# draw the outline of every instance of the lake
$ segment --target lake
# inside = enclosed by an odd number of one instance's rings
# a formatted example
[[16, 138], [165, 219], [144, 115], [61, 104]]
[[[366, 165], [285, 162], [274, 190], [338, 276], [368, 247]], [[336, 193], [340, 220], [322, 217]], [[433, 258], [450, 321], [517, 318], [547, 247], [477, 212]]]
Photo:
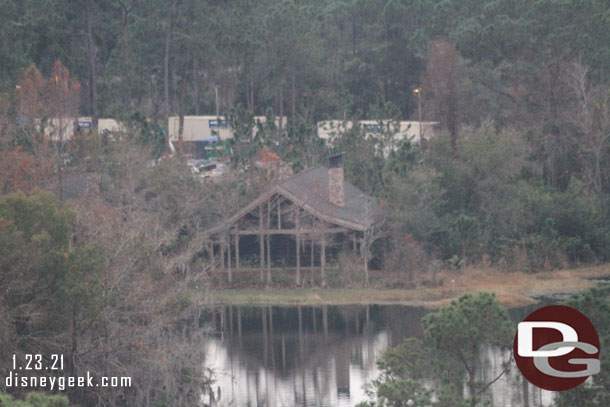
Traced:
[[[258, 407], [319, 406], [353, 406], [368, 399], [362, 386], [376, 378], [379, 373], [375, 363], [384, 350], [410, 337], [422, 337], [421, 318], [429, 311], [423, 308], [398, 305], [352, 305], [354, 306], [280, 307], [229, 306], [216, 308], [205, 317], [205, 324], [212, 333], [206, 345], [206, 367], [214, 372], [214, 398], [219, 406]], [[553, 393], [536, 388], [525, 381], [514, 364], [510, 372], [494, 383], [487, 392], [494, 406], [552, 406]], [[483, 380], [492, 381], [502, 370], [502, 361], [507, 360], [510, 355], [492, 347], [481, 350]], [[540, 305], [509, 310], [515, 325]]]

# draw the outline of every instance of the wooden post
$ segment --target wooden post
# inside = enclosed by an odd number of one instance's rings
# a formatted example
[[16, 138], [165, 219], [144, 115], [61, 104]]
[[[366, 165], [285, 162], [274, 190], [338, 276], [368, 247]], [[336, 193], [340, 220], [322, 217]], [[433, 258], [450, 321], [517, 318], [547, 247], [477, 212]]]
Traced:
[[300, 209], [295, 207], [295, 212], [296, 236], [296, 286], [300, 286], [301, 282], [300, 271]]
[[263, 216], [262, 203], [259, 207], [259, 240], [260, 252], [259, 256], [260, 270], [260, 281], [263, 282], [264, 280], [264, 260], [265, 262], [264, 253], [264, 246], [263, 223]]
[[[271, 236], [268, 232], [266, 235], [267, 243], [267, 286], [269, 287], [271, 284], [271, 259], [270, 240]], [[269, 230], [271, 225], [270, 226], [271, 220], [270, 221], [271, 216], [271, 204], [270, 199], [267, 204], [267, 230]]]
[[311, 285], [314, 286], [314, 250], [315, 246], [314, 245], [314, 240], [312, 236], [311, 243], [310, 263], [311, 273]]
[[277, 216], [278, 230], [280, 230], [282, 229], [281, 224], [281, 197], [278, 197], [277, 208]]
[[370, 283], [369, 278], [368, 259], [368, 247], [365, 252], [364, 259], [364, 263], [365, 281], [365, 286], [368, 287]]
[[326, 287], [326, 272], [325, 268], [326, 264], [326, 237], [325, 233], [322, 233], [321, 242], [321, 251], [320, 264], [321, 278], [322, 282], [321, 283], [322, 287]]
[[226, 239], [229, 241], [225, 244], [227, 253], [228, 267], [228, 280], [229, 284], [232, 284], [232, 265], [231, 252], [231, 248], [230, 235], [227, 235]]
[[238, 231], [236, 228], [235, 239], [235, 253], [236, 261], [235, 259], [236, 265], [236, 269], [237, 271], [240, 267], [240, 263], [239, 244], [239, 236]]
[[211, 241], [207, 243], [207, 246], [208, 254], [210, 261], [212, 270], [215, 270], [215, 265], [214, 250], [212, 242]]
[[364, 266], [365, 281], [364, 283], [367, 288], [369, 285], [369, 278], [368, 261], [369, 245], [368, 243], [369, 239], [367, 239], [367, 231], [365, 231], [363, 235], [363, 237], [361, 241], [361, 249]]
[[220, 252], [221, 270], [224, 271], [225, 271], [225, 246], [224, 239], [223, 237], [219, 245]]

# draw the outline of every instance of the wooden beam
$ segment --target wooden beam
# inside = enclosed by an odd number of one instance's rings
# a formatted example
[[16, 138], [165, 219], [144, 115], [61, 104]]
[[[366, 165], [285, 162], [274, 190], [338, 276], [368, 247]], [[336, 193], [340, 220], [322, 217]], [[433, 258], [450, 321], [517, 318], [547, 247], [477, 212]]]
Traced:
[[[232, 269], [234, 277], [236, 272], [245, 273], [251, 273], [260, 270], [258, 266], [254, 267], [247, 267], [244, 265], [237, 271], [233, 265]], [[313, 268], [306, 266], [302, 264], [301, 267], [301, 276], [302, 284], [306, 283], [305, 282], [305, 275], [306, 271], [308, 271]], [[274, 269], [275, 270], [282, 270], [284, 271], [288, 270], [292, 272], [296, 270], [295, 267], [285, 268], [272, 267], [272, 273]], [[314, 273], [319, 270], [319, 266], [312, 269]], [[302, 261], [303, 263], [303, 256]]]
[[295, 195], [280, 185], [276, 185], [277, 193], [297, 205], [301, 207], [306, 211], [323, 221], [333, 224], [339, 224], [353, 230], [363, 231], [372, 226], [368, 224], [359, 223], [356, 221], [352, 221], [336, 217], [326, 214], [317, 207], [311, 204], [308, 200], [304, 200]]
[[[295, 229], [263, 229], [263, 235], [296, 235], [297, 233], [301, 234], [318, 235], [324, 233], [328, 234], [341, 233], [346, 233], [351, 231], [345, 228], [328, 228], [324, 229], [303, 229], [299, 230]], [[230, 232], [231, 234], [248, 235], [256, 235], [261, 234], [260, 228], [259, 230], [252, 229], [245, 230], [241, 230]]]

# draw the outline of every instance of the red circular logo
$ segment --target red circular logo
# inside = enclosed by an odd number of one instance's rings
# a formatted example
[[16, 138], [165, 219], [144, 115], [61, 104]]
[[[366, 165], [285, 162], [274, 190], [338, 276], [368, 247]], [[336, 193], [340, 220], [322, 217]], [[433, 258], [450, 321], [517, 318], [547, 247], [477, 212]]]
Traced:
[[538, 387], [552, 391], [561, 391], [573, 388], [583, 383], [591, 375], [599, 372], [599, 354], [600, 344], [598, 335], [593, 325], [585, 315], [571, 307], [559, 305], [552, 305], [538, 309], [527, 316], [519, 325], [514, 339], [513, 350], [516, 363], [519, 369], [529, 382]]

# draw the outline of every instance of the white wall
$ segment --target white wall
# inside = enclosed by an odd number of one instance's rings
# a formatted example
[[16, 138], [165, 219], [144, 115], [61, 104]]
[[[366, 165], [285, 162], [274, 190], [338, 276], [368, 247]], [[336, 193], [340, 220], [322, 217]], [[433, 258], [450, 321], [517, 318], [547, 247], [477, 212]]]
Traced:
[[[183, 140], [187, 141], [198, 140], [213, 137], [219, 137], [220, 141], [233, 137], [232, 132], [228, 125], [219, 128], [214, 126], [217, 121], [217, 117], [212, 115], [204, 116], [184, 116]], [[168, 121], [168, 132], [170, 140], [178, 140], [179, 128], [179, 116], [171, 116]], [[255, 121], [266, 122], [266, 116], [255, 116]], [[279, 126], [279, 118], [276, 118], [276, 126]], [[220, 119], [226, 121], [225, 117], [221, 116]], [[286, 124], [286, 118], [284, 118], [283, 123]]]
[[[91, 117], [78, 117], [77, 119], [65, 118], [55, 118], [47, 119], [46, 125], [44, 131], [45, 134], [52, 139], [57, 139], [60, 131], [63, 131], [63, 140], [70, 140], [74, 134], [75, 123], [76, 121], [82, 126], [91, 125]], [[98, 118], [98, 132], [109, 131], [113, 132], [118, 131], [125, 131], [126, 129], [124, 125], [113, 119], [107, 118]]]
[[[333, 120], [317, 122], [318, 136], [331, 144], [339, 137], [353, 126], [352, 121]], [[419, 121], [400, 121], [393, 138], [397, 142], [405, 139], [409, 139], [415, 144], [420, 144], [420, 125]], [[429, 140], [435, 136], [439, 130], [440, 126], [438, 122], [421, 122], [422, 128], [421, 135], [425, 140]], [[363, 120], [359, 122], [369, 137], [374, 137], [381, 121], [373, 120]], [[381, 125], [385, 126], [389, 125], [389, 121], [382, 120]]]

